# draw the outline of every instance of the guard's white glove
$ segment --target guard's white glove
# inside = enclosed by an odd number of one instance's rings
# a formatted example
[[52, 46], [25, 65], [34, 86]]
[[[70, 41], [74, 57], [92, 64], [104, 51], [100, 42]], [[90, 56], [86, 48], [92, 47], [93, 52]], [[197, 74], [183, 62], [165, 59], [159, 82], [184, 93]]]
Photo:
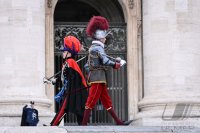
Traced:
[[46, 84], [50, 84], [54, 85], [56, 83], [56, 79], [49, 80], [45, 78], [43, 78], [43, 83]]
[[120, 63], [120, 67], [126, 64], [126, 61], [122, 59], [119, 57], [118, 57], [114, 60], [116, 60], [116, 62]]
[[120, 64], [121, 67], [126, 64], [126, 61], [121, 59]]
[[51, 81], [46, 79], [45, 77], [43, 80], [44, 85], [45, 84], [51, 84]]

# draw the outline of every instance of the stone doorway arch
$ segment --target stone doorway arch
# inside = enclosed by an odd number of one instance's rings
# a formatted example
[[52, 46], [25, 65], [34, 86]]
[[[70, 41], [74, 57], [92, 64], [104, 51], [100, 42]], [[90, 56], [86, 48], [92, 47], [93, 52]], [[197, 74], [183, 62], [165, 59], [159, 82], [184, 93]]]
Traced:
[[99, 15], [103, 16], [107, 18], [109, 22], [124, 22], [124, 14], [118, 0], [58, 0], [58, 1], [55, 8], [54, 17], [54, 21], [57, 22], [88, 22], [88, 21], [91, 17], [95, 15]]
[[[132, 119], [136, 117], [138, 112], [138, 105], [137, 107], [138, 102], [142, 97], [142, 88], [143, 90], [142, 81], [142, 56], [141, 35], [141, 0], [115, 0], [118, 2], [118, 6], [121, 6], [124, 17], [122, 20], [127, 23], [127, 60], [129, 63], [127, 64], [128, 72], [128, 96], [128, 119]], [[46, 49], [45, 53], [46, 57], [45, 63], [46, 65], [45, 67], [46, 77], [52, 76], [54, 73], [54, 19], [54, 11], [58, 0], [46, 0], [46, 12], [45, 10], [46, 15], [45, 22], [46, 20], [45, 30], [46, 28], [45, 45]], [[46, 87], [46, 91], [48, 98], [53, 101], [52, 102], [53, 104], [54, 88], [51, 86], [47, 85]], [[91, 0], [84, 1], [85, 0], [79, 0], [79, 1], [83, 2], [82, 1], [86, 2], [92, 5], [96, 4]], [[96, 10], [102, 10], [97, 4], [96, 6]], [[52, 110], [54, 110], [54, 106], [51, 106]], [[109, 3], [103, 3], [105, 6]], [[107, 18], [110, 20], [108, 21], [114, 21], [111, 19]], [[106, 13], [106, 10], [104, 10], [104, 13]], [[108, 15], [112, 15], [112, 13]]]

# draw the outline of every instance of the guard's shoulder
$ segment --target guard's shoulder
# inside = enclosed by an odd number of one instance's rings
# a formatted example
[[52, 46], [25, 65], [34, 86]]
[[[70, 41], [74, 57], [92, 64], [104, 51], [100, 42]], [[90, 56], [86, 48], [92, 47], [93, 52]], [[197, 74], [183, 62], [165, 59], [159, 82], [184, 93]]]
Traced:
[[99, 46], [101, 45], [96, 45], [94, 44], [90, 47], [89, 51], [92, 51], [90, 52], [95, 51], [96, 51], [100, 52], [104, 50], [103, 47]]

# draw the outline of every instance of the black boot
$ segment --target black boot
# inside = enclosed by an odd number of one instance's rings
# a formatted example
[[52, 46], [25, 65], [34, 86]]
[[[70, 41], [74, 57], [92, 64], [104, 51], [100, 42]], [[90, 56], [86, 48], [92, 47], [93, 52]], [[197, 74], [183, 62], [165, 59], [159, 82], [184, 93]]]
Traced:
[[130, 125], [128, 124], [132, 123], [133, 120], [129, 120], [127, 121], [123, 121], [123, 125]]
[[112, 107], [111, 109], [107, 110], [113, 118], [115, 121], [117, 125], [123, 125], [123, 121], [118, 118], [114, 110], [113, 109]]
[[134, 120], [124, 121], [120, 120], [117, 116], [114, 110], [112, 108], [108, 110], [107, 110], [111, 115], [115, 121], [117, 125], [128, 125]]
[[83, 116], [76, 114], [77, 121], [78, 125], [82, 125], [83, 117]]

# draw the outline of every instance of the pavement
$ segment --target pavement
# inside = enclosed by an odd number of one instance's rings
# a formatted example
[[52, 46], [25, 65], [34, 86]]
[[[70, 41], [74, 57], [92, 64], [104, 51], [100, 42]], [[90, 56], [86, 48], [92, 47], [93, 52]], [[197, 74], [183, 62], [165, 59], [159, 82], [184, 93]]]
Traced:
[[173, 133], [200, 133], [200, 129], [198, 128], [192, 127], [176, 126], [178, 127], [171, 126], [173, 127], [143, 127], [125, 126], [57, 126], [38, 126], [36, 127], [0, 127], [0, 133]]

